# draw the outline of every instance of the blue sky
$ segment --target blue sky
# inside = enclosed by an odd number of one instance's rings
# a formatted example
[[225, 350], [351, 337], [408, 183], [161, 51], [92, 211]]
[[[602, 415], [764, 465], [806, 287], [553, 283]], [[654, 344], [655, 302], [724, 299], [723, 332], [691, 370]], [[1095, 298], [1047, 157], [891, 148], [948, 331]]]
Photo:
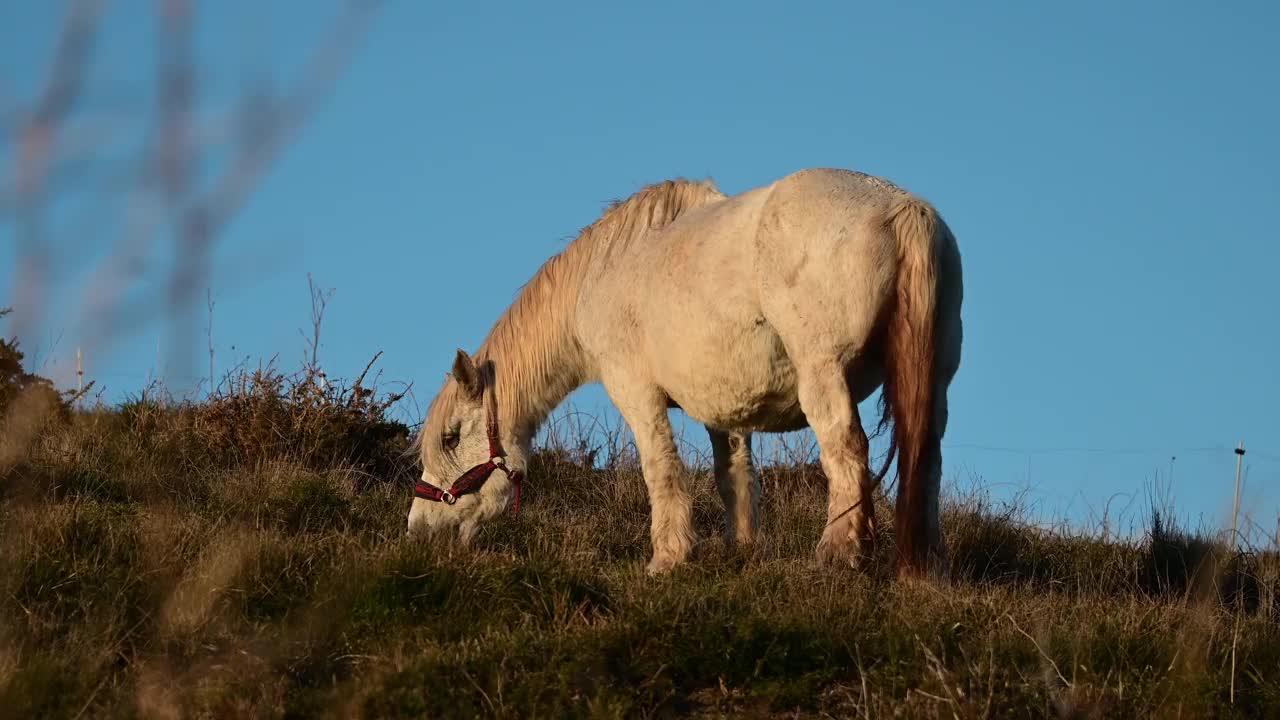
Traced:
[[[1273, 3], [705, 3], [444, 5], [396, 0], [385, 4], [338, 84], [217, 242], [213, 275], [215, 359], [219, 373], [240, 359], [279, 356], [287, 369], [301, 359], [308, 307], [306, 272], [336, 291], [326, 314], [321, 361], [331, 375], [353, 377], [378, 349], [385, 378], [414, 382], [424, 407], [457, 347], [472, 349], [538, 266], [599, 215], [605, 203], [665, 177], [710, 177], [732, 194], [809, 166], [840, 166], [885, 176], [933, 201], [959, 237], [965, 265], [965, 356], [953, 388], [945, 461], [948, 481], [978, 482], [999, 498], [1023, 491], [1041, 515], [1091, 523], [1107, 504], [1140, 521], [1157, 478], [1190, 523], [1229, 523], [1237, 440], [1250, 447], [1242, 508], [1272, 533], [1280, 510], [1280, 405], [1276, 208], [1280, 193], [1280, 102], [1275, 91], [1280, 8]], [[287, 87], [341, 5], [329, 2], [204, 2], [199, 14], [200, 110], [215, 138], [246, 82], [269, 70], [275, 87]], [[105, 159], [136, 134], [154, 87], [151, 3], [109, 2], [80, 116], [87, 146]], [[88, 272], [124, 232], [123, 196], [100, 179], [48, 213], [52, 238], [82, 244], [55, 257], [56, 303], [27, 349], [53, 374], [66, 378], [81, 331], [75, 318]], [[0, 9], [0, 110], [29, 101], [42, 79], [64, 3], [24, 2]], [[172, 329], [154, 321], [116, 336], [86, 363], [112, 399], [142, 387]], [[0, 305], [13, 298], [14, 225], [7, 211], [0, 225]], [[146, 305], [165, 264], [157, 251], [133, 293]], [[0, 128], [4, 188], [13, 176], [12, 123]], [[602, 391], [587, 387], [572, 400], [588, 412], [608, 412]], [[208, 368], [203, 349], [184, 370], [168, 369], [174, 386]]]

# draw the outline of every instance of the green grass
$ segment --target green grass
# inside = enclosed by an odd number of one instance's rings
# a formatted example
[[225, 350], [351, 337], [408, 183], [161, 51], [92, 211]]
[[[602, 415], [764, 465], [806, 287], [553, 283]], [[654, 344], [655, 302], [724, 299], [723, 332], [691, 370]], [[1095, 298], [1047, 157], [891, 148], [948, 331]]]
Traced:
[[[390, 448], [407, 437], [378, 416], [371, 437], [361, 437], [357, 414], [299, 420], [298, 399], [262, 411], [243, 397], [212, 409], [147, 402], [81, 413], [49, 427], [0, 480], [0, 715], [11, 717], [977, 717], [1280, 717], [1280, 560], [1273, 551], [1229, 554], [1156, 518], [1146, 539], [1129, 545], [1032, 528], [976, 499], [950, 499], [943, 522], [950, 553], [948, 576], [922, 585], [814, 566], [811, 555], [823, 521], [826, 483], [814, 468], [770, 468], [765, 474], [765, 542], [749, 552], [722, 543], [719, 502], [707, 472], [694, 472], [699, 543], [692, 563], [662, 578], [646, 577], [648, 507], [639, 473], [626, 465], [607, 470], [582, 468], [549, 451], [537, 457], [519, 518], [503, 516], [482, 531], [473, 548], [404, 537], [412, 470], [395, 464]], [[888, 557], [890, 507], [881, 497], [882, 554]], [[280, 441], [284, 426], [311, 437]]]

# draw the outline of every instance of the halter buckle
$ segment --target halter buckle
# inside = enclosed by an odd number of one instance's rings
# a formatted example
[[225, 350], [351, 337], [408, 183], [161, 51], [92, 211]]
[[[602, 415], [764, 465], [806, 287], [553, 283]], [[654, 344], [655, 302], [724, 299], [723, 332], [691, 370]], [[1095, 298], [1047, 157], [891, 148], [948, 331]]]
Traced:
[[490, 461], [495, 467], [500, 468], [505, 468], [505, 458], [499, 455], [491, 458]]
[[441, 493], [441, 501], [442, 501], [449, 505], [452, 505], [456, 503], [457, 499], [452, 493], [444, 489]]

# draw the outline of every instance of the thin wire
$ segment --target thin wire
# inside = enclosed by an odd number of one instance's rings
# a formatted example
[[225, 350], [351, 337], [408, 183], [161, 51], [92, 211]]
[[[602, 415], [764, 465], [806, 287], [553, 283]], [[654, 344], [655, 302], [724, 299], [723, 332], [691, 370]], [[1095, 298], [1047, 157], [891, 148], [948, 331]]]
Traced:
[[[1015, 447], [988, 445], [976, 443], [944, 443], [942, 447], [953, 449], [969, 449], [1025, 455], [1026, 454], [1063, 454], [1076, 453], [1142, 455], [1151, 454], [1169, 454], [1173, 455], [1203, 453], [1229, 453], [1234, 450], [1225, 446], [1189, 448], [1116, 448], [1067, 447]], [[1259, 453], [1260, 457], [1266, 453]]]

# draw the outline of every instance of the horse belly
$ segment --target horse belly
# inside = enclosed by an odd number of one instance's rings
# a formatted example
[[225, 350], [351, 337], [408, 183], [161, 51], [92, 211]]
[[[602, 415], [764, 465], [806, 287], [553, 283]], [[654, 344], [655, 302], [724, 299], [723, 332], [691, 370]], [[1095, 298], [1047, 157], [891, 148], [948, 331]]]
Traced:
[[783, 432], [801, 429], [807, 425], [798, 400], [795, 370], [778, 336], [761, 319], [748, 328], [717, 328], [720, 332], [704, 335], [693, 343], [685, 336], [681, 354], [686, 360], [668, 368], [663, 384], [668, 395], [690, 417], [710, 427], [725, 430], [761, 432]]

